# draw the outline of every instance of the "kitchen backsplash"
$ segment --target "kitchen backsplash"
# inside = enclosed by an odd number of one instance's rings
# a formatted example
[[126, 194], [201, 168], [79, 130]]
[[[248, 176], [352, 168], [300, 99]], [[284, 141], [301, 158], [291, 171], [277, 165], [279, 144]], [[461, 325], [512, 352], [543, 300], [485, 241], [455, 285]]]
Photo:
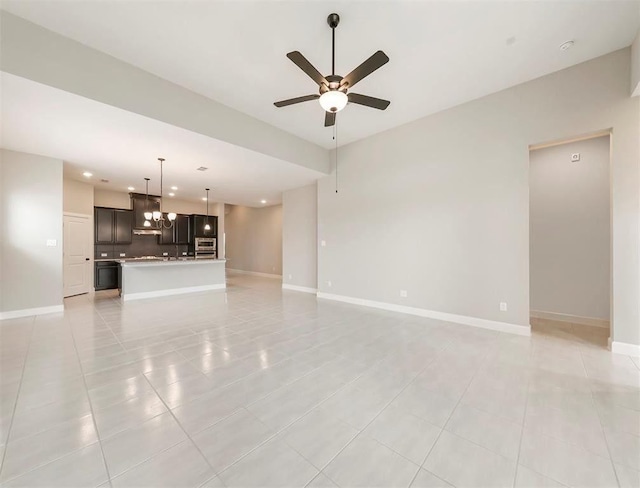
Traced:
[[[148, 235], [133, 235], [131, 244], [117, 244], [95, 245], [95, 259], [129, 257], [152, 256], [163, 256], [163, 253], [168, 253], [168, 256], [175, 257], [177, 252], [179, 256], [183, 256], [183, 253], [188, 253], [188, 245], [162, 244], [158, 244], [158, 236]], [[120, 256], [123, 252], [126, 256]]]

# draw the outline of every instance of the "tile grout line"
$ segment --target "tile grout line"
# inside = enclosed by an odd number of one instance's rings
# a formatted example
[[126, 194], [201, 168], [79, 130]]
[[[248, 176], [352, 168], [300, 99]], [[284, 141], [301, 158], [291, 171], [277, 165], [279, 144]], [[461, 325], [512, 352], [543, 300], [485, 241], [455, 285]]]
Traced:
[[0, 464], [0, 477], [4, 470], [6, 457], [9, 447], [11, 433], [19, 399], [22, 388], [23, 381], [29, 354], [31, 348], [34, 332], [35, 334], [35, 328], [36, 316], [33, 316], [27, 349], [25, 353], [18, 389], [14, 403], [11, 416], [11, 422], [10, 422], [6, 437], [6, 443]]
[[[246, 405], [240, 406], [235, 410], [229, 414], [210, 425], [199, 431], [196, 434], [208, 429], [220, 423], [236, 414], [240, 410], [244, 409], [255, 418], [255, 415], [247, 409], [247, 407], [267, 397], [281, 389], [303, 378], [325, 365], [330, 363], [331, 361], [327, 362], [309, 371], [302, 376], [288, 383], [284, 384], [269, 394]], [[187, 437], [200, 453], [210, 467], [215, 476], [219, 478], [219, 473], [215, 470], [197, 444], [187, 432], [174, 414], [172, 409], [168, 406], [144, 373], [142, 374], [160, 400], [179, 426], [183, 431]], [[211, 391], [221, 390], [259, 373], [260, 369], [228, 384], [218, 387]], [[280, 431], [277, 431], [271, 436], [223, 470], [224, 471], [243, 458], [251, 452], [278, 435]], [[118, 475], [119, 476], [164, 452], [178, 445], [175, 444], [157, 453], [123, 472]], [[189, 402], [177, 406], [186, 405], [194, 401], [196, 401], [206, 394], [203, 394]], [[286, 358], [273, 364], [275, 365], [292, 358]], [[261, 421], [256, 416], [256, 420], [266, 425]], [[337, 355], [332, 361], [341, 357]], [[238, 360], [247, 359], [245, 358], [239, 358]], [[297, 418], [292, 423], [298, 420]]]
[[[474, 373], [467, 384], [467, 385], [444, 423], [439, 433], [431, 447], [425, 456], [418, 470], [409, 484], [409, 488], [414, 483], [421, 469], [425, 469], [427, 472], [431, 473], [431, 471], [427, 470], [424, 465], [437, 443], [454, 413], [457, 409], [470, 386], [473, 381], [479, 373], [479, 369], [476, 369]], [[442, 480], [450, 484], [447, 480]], [[488, 358], [489, 350], [486, 355]], [[434, 474], [437, 477], [441, 479], [440, 477]]]
[[[433, 363], [434, 363], [437, 357], [434, 357], [397, 393], [372, 419], [372, 420], [361, 429], [356, 436], [355, 436], [327, 462], [319, 472], [324, 475], [337, 485], [337, 483], [327, 474], [323, 472], [351, 443], [363, 433], [395, 400], [399, 396], [414, 382], [417, 377]], [[375, 441], [391, 450], [405, 459], [412, 464], [417, 466], [418, 468], [414, 476], [408, 486], [410, 487], [421, 468], [421, 467], [401, 454], [390, 448], [376, 439], [372, 439]], [[439, 353], [449, 349], [453, 345], [450, 341], [446, 346], [441, 349]]]
[[519, 468], [520, 464], [520, 457], [524, 435], [527, 413], [529, 403], [531, 383], [532, 379], [532, 372], [528, 371], [527, 387], [527, 391], [524, 411], [522, 421], [521, 431], [517, 457], [516, 458], [516, 467], [514, 475], [514, 479], [512, 485], [514, 488], [516, 482]]
[[[111, 481], [111, 478], [102, 443], [102, 437], [99, 432], [97, 424], [92, 401], [90, 395], [81, 361], [79, 355], [75, 336], [70, 323], [69, 326], [79, 366], [86, 395], [89, 403], [92, 421], [100, 449], [109, 485]], [[102, 321], [106, 324], [102, 315], [98, 312]]]
[[[263, 445], [272, 440], [292, 425], [319, 407], [324, 403], [344, 389], [356, 381], [366, 373], [364, 370], [362, 373], [339, 388], [310, 409], [306, 411], [300, 416], [296, 418], [278, 430], [275, 430], [274, 434], [250, 450], [228, 466], [223, 469], [220, 473], [226, 471]], [[310, 371], [301, 377], [283, 387], [290, 385], [303, 378], [325, 365], [330, 363], [330, 361]], [[285, 442], [289, 448], [293, 450], [315, 468], [315, 465], [307, 459], [294, 448]], [[247, 409], [248, 412], [266, 427], [271, 428], [258, 418], [254, 413]], [[271, 395], [271, 393], [261, 399], [253, 402], [246, 407], [250, 406]], [[339, 356], [335, 359], [347, 359], [342, 356]], [[375, 363], [375, 364], [379, 364], [384, 358]], [[316, 478], [314, 476], [310, 481]], [[318, 469], [319, 473], [322, 471]]]
[[584, 359], [581, 352], [581, 361], [583, 365], [589, 386], [589, 396], [596, 413], [601, 430], [609, 456], [610, 463], [617, 483], [620, 488], [622, 486], [620, 482], [613, 458], [611, 454], [611, 450], [609, 445], [609, 441], [606, 435], [605, 428], [602, 422], [602, 419], [595, 400], [592, 387], [591, 380], [586, 370], [586, 366], [584, 363]]

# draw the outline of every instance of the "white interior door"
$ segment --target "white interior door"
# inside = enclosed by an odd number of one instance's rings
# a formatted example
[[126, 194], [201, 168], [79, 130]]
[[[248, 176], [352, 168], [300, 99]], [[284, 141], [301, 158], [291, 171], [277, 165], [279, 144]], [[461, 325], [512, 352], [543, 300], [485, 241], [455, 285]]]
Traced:
[[90, 227], [90, 221], [88, 216], [80, 216], [64, 215], [63, 254], [63, 281], [64, 297], [87, 293], [90, 291], [90, 279], [91, 255], [90, 244], [91, 240]]

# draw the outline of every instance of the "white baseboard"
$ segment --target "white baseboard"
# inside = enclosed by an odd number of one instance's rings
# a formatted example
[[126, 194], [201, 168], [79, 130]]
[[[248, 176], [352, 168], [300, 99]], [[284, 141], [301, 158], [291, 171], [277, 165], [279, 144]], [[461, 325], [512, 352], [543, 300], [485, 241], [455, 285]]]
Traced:
[[296, 291], [315, 294], [317, 293], [317, 289], [315, 288], [306, 287], [295, 285], [294, 285], [283, 283], [282, 286], [283, 289]]
[[225, 289], [227, 284], [213, 284], [211, 285], [205, 285], [172, 289], [168, 289], [148, 292], [144, 292], [125, 294], [121, 297], [123, 301], [127, 301], [176, 295], [207, 291]]
[[627, 343], [612, 341], [611, 344], [611, 350], [613, 353], [636, 357], [640, 357], [640, 345], [638, 345]]
[[262, 277], [276, 279], [282, 279], [282, 275], [273, 274], [242, 270], [230, 268], [226, 268], [226, 271], [230, 271], [235, 273], [242, 274], [257, 276]]
[[515, 334], [523, 336], [531, 336], [531, 331], [530, 326], [523, 326], [473, 317], [453, 314], [381, 302], [319, 292], [316, 294], [320, 298], [386, 310], [429, 318], [492, 330], [502, 332]]
[[24, 317], [41, 315], [53, 313], [57, 313], [64, 312], [64, 305], [59, 305], [55, 306], [43, 307], [36, 308], [17, 310], [4, 312], [0, 312], [0, 320], [4, 320]]
[[532, 310], [530, 313], [530, 317], [564, 322], [568, 322], [576, 324], [596, 327], [609, 328], [610, 326], [609, 320], [578, 316], [569, 314], [565, 314], [553, 312], [539, 311]]

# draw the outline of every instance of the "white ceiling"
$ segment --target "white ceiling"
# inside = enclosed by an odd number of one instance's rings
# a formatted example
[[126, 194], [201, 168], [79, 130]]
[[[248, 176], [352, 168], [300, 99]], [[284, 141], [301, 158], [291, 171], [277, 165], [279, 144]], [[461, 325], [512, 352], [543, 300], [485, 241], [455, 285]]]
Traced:
[[[269, 204], [280, 203], [282, 191], [308, 185], [324, 174], [164, 123], [3, 72], [0, 79], [2, 86], [2, 128], [0, 145], [8, 149], [44, 155], [65, 160], [65, 176], [82, 181], [89, 181], [99, 188], [125, 192], [130, 185], [144, 193], [144, 177], [151, 178], [150, 193], [159, 194], [159, 163], [155, 158], [164, 156], [164, 195], [168, 194], [170, 186], [177, 185], [176, 198], [198, 201], [204, 196], [206, 186], [211, 188], [210, 200], [250, 206], [261, 206], [261, 200], [266, 199]], [[86, 170], [94, 174], [88, 180], [81, 175]], [[209, 167], [206, 172], [196, 171], [199, 166]], [[107, 179], [110, 183], [101, 183], [99, 179]]]
[[[358, 85], [354, 91], [392, 100], [385, 113], [352, 104], [338, 115], [339, 141], [344, 144], [450, 107], [628, 46], [639, 28], [640, 8], [639, 1], [503, 1], [449, 2], [265, 1], [127, 1], [105, 0], [64, 1], [38, 0], [3, 0], [3, 8], [27, 19], [325, 147], [332, 147], [332, 129], [323, 127], [323, 113], [316, 101], [277, 110], [273, 101], [316, 92], [314, 83], [284, 56], [288, 51], [299, 50], [323, 73], [330, 71], [330, 30], [325, 20], [328, 13], [336, 11], [343, 17], [337, 32], [336, 71], [343, 76], [379, 48], [385, 51], [392, 61]], [[570, 38], [576, 45], [566, 53], [559, 50], [559, 45]]]

